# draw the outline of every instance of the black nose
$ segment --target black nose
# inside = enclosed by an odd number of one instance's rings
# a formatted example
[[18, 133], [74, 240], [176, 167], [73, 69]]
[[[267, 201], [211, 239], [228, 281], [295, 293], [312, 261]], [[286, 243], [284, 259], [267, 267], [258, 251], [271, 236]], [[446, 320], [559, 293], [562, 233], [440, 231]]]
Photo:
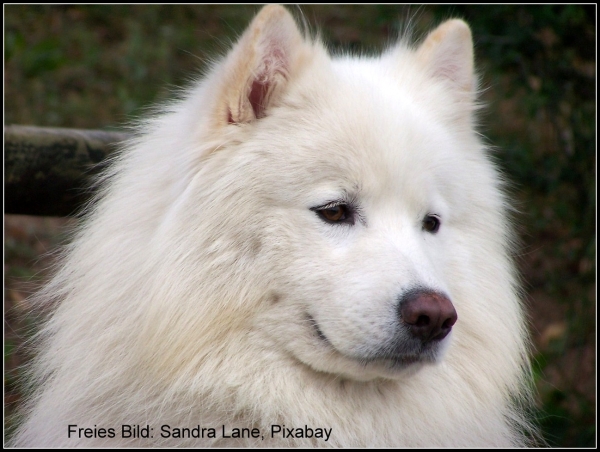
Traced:
[[457, 314], [452, 303], [446, 295], [433, 291], [417, 289], [408, 292], [402, 296], [399, 306], [399, 313], [401, 320], [409, 329], [413, 336], [419, 339], [424, 343], [432, 341], [439, 341], [448, 335], [457, 320]]

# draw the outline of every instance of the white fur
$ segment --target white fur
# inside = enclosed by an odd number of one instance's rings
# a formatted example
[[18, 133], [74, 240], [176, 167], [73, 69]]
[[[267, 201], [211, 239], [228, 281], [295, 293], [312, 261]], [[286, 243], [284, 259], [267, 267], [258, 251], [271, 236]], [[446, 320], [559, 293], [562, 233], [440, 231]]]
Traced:
[[[329, 56], [320, 43], [304, 39], [283, 7], [265, 6], [235, 47], [188, 95], [142, 126], [139, 137], [127, 144], [106, 178], [104, 190], [66, 254], [61, 270], [38, 298], [59, 303], [40, 336], [40, 354], [31, 372], [37, 389], [13, 444], [21, 446], [356, 446], [360, 447], [517, 446], [526, 444], [520, 428], [530, 428], [519, 406], [527, 399], [528, 373], [526, 329], [510, 252], [511, 235], [501, 180], [474, 129], [475, 94], [471, 34], [465, 23], [455, 20], [440, 25], [417, 50], [401, 43], [379, 57]], [[385, 360], [361, 361], [393, 336], [398, 295], [415, 286], [427, 286], [449, 295], [459, 319], [431, 362], [395, 367]], [[160, 425], [175, 427], [258, 428], [265, 439], [166, 439], [160, 437]], [[352, 225], [326, 223], [313, 209], [347, 195], [360, 207], [361, 220]], [[333, 429], [328, 440], [269, 438], [272, 425]], [[116, 438], [67, 438], [67, 425], [116, 429]], [[122, 424], [151, 425], [154, 438], [122, 439]], [[424, 232], [421, 221], [429, 213], [441, 216], [439, 233]], [[251, 103], [254, 82], [265, 83], [259, 103]], [[315, 333], [315, 324], [327, 340]]]

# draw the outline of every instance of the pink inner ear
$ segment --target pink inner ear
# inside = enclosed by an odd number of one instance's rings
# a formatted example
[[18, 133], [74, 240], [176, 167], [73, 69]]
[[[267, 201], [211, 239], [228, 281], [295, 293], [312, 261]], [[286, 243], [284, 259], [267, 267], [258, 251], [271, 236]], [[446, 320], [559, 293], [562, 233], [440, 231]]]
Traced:
[[248, 99], [252, 107], [256, 120], [265, 116], [265, 111], [269, 107], [270, 97], [274, 89], [282, 82], [288, 78], [289, 65], [288, 56], [285, 51], [277, 41], [273, 41], [268, 43], [261, 57], [257, 72], [252, 82], [250, 91], [248, 95]]
[[267, 106], [265, 101], [268, 94], [269, 88], [268, 79], [265, 83], [258, 80], [254, 80], [252, 84], [251, 90], [248, 96], [249, 101], [253, 109], [256, 120], [265, 116], [264, 112]]
[[461, 78], [463, 69], [458, 65], [454, 63], [450, 62], [444, 62], [444, 65], [436, 68], [434, 75], [436, 77], [449, 80], [455, 84], [462, 82]]

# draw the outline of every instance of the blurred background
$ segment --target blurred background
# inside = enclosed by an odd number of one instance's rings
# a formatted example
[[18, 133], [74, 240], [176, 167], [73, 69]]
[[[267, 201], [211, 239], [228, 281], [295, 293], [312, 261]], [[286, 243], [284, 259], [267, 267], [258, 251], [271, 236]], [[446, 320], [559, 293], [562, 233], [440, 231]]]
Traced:
[[[482, 98], [486, 106], [480, 129], [494, 147], [497, 161], [514, 185], [512, 194], [520, 211], [518, 218], [522, 246], [517, 259], [524, 277], [535, 349], [534, 364], [537, 389], [537, 416], [550, 446], [593, 447], [596, 443], [596, 171], [596, 59], [596, 5], [476, 6], [335, 6], [291, 7], [296, 17], [304, 16], [313, 29], [319, 29], [332, 51], [377, 52], [394, 41], [409, 20], [417, 38], [445, 18], [462, 17], [472, 26], [476, 49], [476, 61], [483, 87]], [[49, 6], [5, 5], [5, 125], [11, 124], [115, 130], [132, 119], [145, 114], [151, 105], [169, 98], [203, 68], [211, 57], [222, 55], [245, 28], [258, 6]], [[23, 389], [19, 385], [20, 366], [30, 358], [24, 344], [36, 325], [26, 298], [46, 277], [53, 258], [48, 253], [64, 242], [77, 219], [5, 215], [5, 428], [9, 433], [15, 423], [14, 410], [21, 402]]]

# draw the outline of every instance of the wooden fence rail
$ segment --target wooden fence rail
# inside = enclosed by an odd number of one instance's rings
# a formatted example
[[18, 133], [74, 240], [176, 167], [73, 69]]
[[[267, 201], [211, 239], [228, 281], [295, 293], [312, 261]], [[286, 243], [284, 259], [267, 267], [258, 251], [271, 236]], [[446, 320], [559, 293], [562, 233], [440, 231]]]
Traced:
[[11, 125], [5, 127], [4, 141], [5, 151], [5, 213], [50, 216], [65, 216], [74, 215], [78, 209], [90, 196], [89, 184], [90, 176], [98, 173], [105, 165], [102, 164], [108, 155], [116, 149], [118, 143], [128, 138], [126, 134], [93, 130], [36, 127]]

